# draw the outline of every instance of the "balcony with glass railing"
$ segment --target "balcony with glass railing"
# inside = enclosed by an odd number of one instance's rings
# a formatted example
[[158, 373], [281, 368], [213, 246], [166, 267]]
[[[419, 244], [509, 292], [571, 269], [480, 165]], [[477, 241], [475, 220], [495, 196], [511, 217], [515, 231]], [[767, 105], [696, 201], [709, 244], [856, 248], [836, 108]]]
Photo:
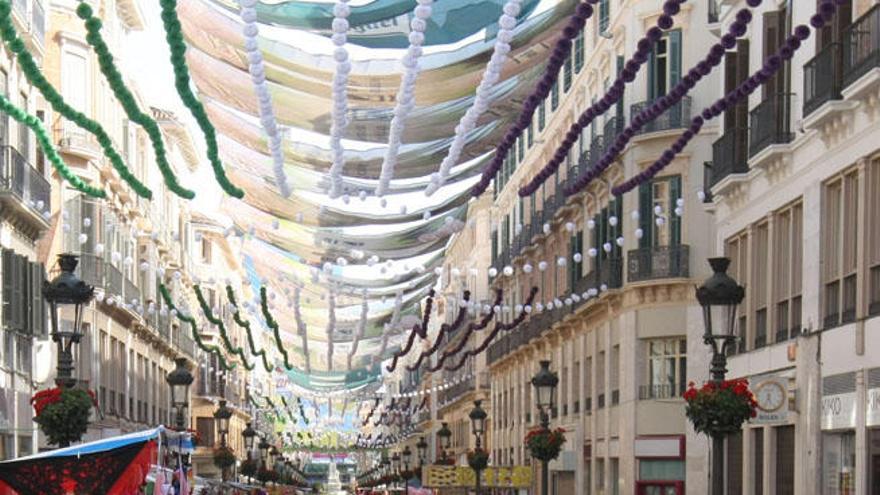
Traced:
[[638, 282], [652, 280], [675, 278], [687, 278], [689, 274], [689, 245], [675, 245], [673, 246], [653, 246], [629, 251], [627, 255], [627, 281], [632, 282]]
[[803, 113], [805, 118], [828, 101], [841, 99], [841, 92], [843, 81], [841, 53], [842, 44], [838, 43], [831, 43], [823, 48], [803, 66], [804, 82], [804, 98]]
[[[645, 123], [637, 133], [639, 135], [644, 135], [652, 133], [687, 128], [690, 124], [690, 119], [691, 101], [690, 97], [686, 96], [670, 107], [656, 118]], [[631, 119], [640, 113], [646, 108], [653, 104], [656, 100], [637, 102], [632, 105], [630, 114]]]
[[876, 5], [852, 23], [844, 32], [842, 37], [843, 43], [843, 87], [849, 86], [874, 69], [880, 67], [880, 5]]

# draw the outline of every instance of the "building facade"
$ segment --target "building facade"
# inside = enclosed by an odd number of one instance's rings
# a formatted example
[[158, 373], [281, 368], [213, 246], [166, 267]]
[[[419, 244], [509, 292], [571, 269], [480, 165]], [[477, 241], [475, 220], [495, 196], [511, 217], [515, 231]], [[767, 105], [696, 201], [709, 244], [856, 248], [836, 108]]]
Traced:
[[[620, 101], [585, 129], [564, 163], [535, 193], [522, 198], [517, 193], [552, 157], [568, 129], [591, 104], [601, 99], [642, 38], [662, 13], [662, 2], [601, 2], [572, 49], [548, 98], [538, 107], [530, 127], [519, 139], [495, 179], [492, 244], [493, 288], [503, 288], [509, 305], [522, 305], [533, 286], [539, 291], [529, 319], [493, 343], [487, 353], [491, 386], [492, 461], [498, 465], [530, 464], [531, 460], [522, 442], [527, 432], [540, 421], [530, 381], [545, 358], [560, 378], [555, 405], [550, 412], [552, 426], [565, 428], [567, 441], [559, 458], [550, 463], [550, 493], [602, 494], [706, 493], [686, 477], [687, 466], [706, 462], [705, 457], [694, 459], [686, 447], [688, 428], [681, 396], [689, 379], [708, 367], [702, 336], [702, 316], [692, 288], [709, 274], [705, 260], [713, 252], [713, 220], [695, 193], [703, 188], [704, 163], [710, 153], [715, 129], [709, 124], [665, 170], [635, 192], [615, 197], [610, 189], [646, 168], [689, 126], [691, 117], [713, 101], [721, 76], [709, 75], [687, 97], [637, 132], [613, 165], [581, 192], [565, 197], [563, 189], [596, 163], [637, 113], [673, 88], [685, 72], [705, 56], [704, 50], [718, 39], [706, 26], [711, 11], [707, 2], [684, 3], [672, 29], [666, 30]], [[512, 321], [515, 311], [503, 315], [504, 321]]]
[[[35, 453], [37, 446], [36, 432], [32, 419], [30, 400], [35, 383], [41, 379], [34, 369], [35, 342], [45, 338], [49, 330], [41, 290], [46, 270], [38, 249], [38, 242], [50, 229], [51, 194], [46, 161], [36, 147], [36, 141], [28, 128], [4, 114], [0, 116], [0, 245], [2, 249], [0, 272], [2, 279], [2, 345], [0, 363], [0, 460]], [[14, 105], [32, 115], [41, 116], [43, 107], [41, 96], [29, 83], [11, 53], [5, 46], [0, 49], [0, 93]], [[14, 2], [11, 17], [19, 34], [38, 61], [45, 52], [45, 2], [37, 0]]]
[[[713, 143], [710, 200], [705, 206], [715, 219], [714, 250], [732, 259], [730, 272], [746, 289], [746, 297], [739, 309], [738, 344], [729, 357], [729, 376], [749, 378], [759, 402], [759, 416], [737, 435], [727, 438], [725, 483], [728, 494], [880, 494], [877, 400], [880, 359], [872, 351], [880, 308], [880, 154], [880, 126], [877, 113], [880, 12], [875, 1], [843, 1], [828, 26], [808, 39], [774, 80], [726, 115]], [[748, 71], [755, 71], [779, 40], [778, 33], [808, 23], [816, 8], [810, 1], [781, 4], [766, 3], [757, 9], [748, 43], [728, 53], [729, 76], [717, 89], [719, 96]], [[727, 2], [716, 22], [722, 30], [745, 2]], [[705, 482], [707, 473], [688, 464], [688, 485]], [[689, 441], [688, 450], [705, 456], [705, 439]]]

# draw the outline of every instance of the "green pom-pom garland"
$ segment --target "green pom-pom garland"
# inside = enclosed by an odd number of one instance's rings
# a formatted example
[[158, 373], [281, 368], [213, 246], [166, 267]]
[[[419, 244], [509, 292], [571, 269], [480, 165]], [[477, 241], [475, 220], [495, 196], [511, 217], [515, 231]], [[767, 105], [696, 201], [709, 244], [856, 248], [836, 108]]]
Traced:
[[190, 316], [185, 316], [177, 309], [172, 300], [169, 292], [164, 284], [160, 284], [160, 294], [168, 307], [177, 314], [177, 318], [181, 321], [189, 324], [191, 329], [191, 333], [194, 341], [200, 349], [207, 353], [216, 353], [221, 369], [225, 371], [234, 369], [236, 365], [228, 365], [223, 354], [219, 347], [205, 344], [200, 337], [195, 319]]
[[213, 169], [216, 180], [226, 193], [237, 198], [244, 198], [244, 191], [232, 184], [227, 177], [219, 156], [216, 138], [216, 131], [209, 119], [203, 105], [194, 95], [190, 86], [190, 77], [185, 58], [186, 48], [180, 22], [176, 14], [177, 0], [160, 0], [161, 10], [161, 16], [166, 34], [166, 40], [171, 53], [170, 59], [172, 64], [175, 76], [175, 86], [180, 97], [185, 106], [189, 109], [203, 133], [206, 143], [208, 157]]
[[37, 88], [52, 108], [64, 117], [95, 136], [105, 155], [124, 181], [130, 185], [137, 195], [148, 199], [152, 198], [152, 192], [132, 174], [123, 161], [122, 157], [114, 147], [111, 138], [103, 127], [97, 122], [69, 105], [45, 77], [32, 57], [27, 51], [23, 42], [18, 36], [10, 16], [10, 6], [8, 0], [0, 0], [0, 36], [14, 54], [23, 72], [30, 83]]
[[52, 144], [48, 133], [40, 120], [14, 105], [4, 96], [0, 94], [0, 110], [10, 116], [15, 120], [29, 127], [35, 134], [37, 140], [46, 157], [57, 171], [61, 177], [82, 193], [95, 198], [105, 198], [106, 194], [104, 190], [92, 186], [70, 171]]
[[120, 103], [129, 119], [142, 127], [147, 133], [152, 144], [158, 165], [168, 188], [175, 194], [186, 199], [191, 199], [195, 196], [194, 192], [183, 187], [179, 184], [169, 163], [161, 132], [158, 125], [154, 119], [141, 111], [134, 96], [125, 84], [106, 43], [101, 35], [102, 24], [100, 19], [93, 17], [92, 7], [86, 3], [81, 3], [77, 8], [77, 15], [85, 21], [85, 26], [88, 32], [86, 39], [97, 55], [100, 69], [117, 99]]
[[248, 370], [254, 369], [255, 365], [248, 362], [243, 349], [240, 347], [235, 347], [229, 339], [226, 328], [222, 320], [214, 316], [212, 311], [204, 297], [198, 285], [194, 285], [193, 288], [197, 297], [198, 302], [208, 321], [219, 328], [221, 340], [227, 352], [238, 355], [244, 367]]
[[282, 340], [280, 334], [280, 329], [278, 324], [269, 311], [267, 299], [267, 292], [265, 286], [260, 287], [261, 305], [262, 312], [267, 325], [273, 330], [274, 337], [279, 351], [282, 354], [284, 365], [288, 370], [293, 368], [289, 361], [288, 352], [284, 349]]
[[259, 356], [262, 360], [264, 368], [267, 372], [272, 372], [274, 368], [269, 362], [265, 350], [257, 350], [253, 337], [249, 321], [242, 319], [232, 287], [227, 285], [226, 288], [228, 299], [235, 309], [233, 313], [233, 319], [237, 325], [245, 330], [248, 342], [252, 356]]

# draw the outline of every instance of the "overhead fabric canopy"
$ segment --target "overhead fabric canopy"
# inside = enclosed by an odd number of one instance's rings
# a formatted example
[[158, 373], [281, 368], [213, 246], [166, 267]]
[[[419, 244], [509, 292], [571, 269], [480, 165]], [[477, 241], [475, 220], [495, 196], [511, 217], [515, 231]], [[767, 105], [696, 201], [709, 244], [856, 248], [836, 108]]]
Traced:
[[268, 287], [273, 293], [272, 310], [294, 367], [287, 375], [296, 386], [315, 391], [358, 389], [378, 381], [380, 362], [399, 348], [403, 333], [420, 320], [421, 303], [434, 283], [450, 236], [465, 227], [468, 195], [495, 146], [541, 74], [554, 40], [576, 5], [576, 0], [522, 0], [510, 50], [498, 82], [491, 86], [488, 110], [481, 115], [439, 190], [429, 196], [424, 192], [451, 148], [459, 121], [475, 100], [475, 93], [494, 47], [505, 0], [446, 0], [434, 2], [426, 26], [414, 92], [415, 105], [406, 119], [393, 177], [381, 198], [377, 193], [403, 70], [401, 59], [407, 50], [416, 0], [354, 0], [349, 3], [347, 50], [352, 69], [346, 80], [347, 123], [342, 140], [341, 196], [331, 195], [333, 82], [337, 64], [332, 40], [335, 2], [272, 0], [257, 1], [258, 44], [282, 142], [284, 170], [293, 193], [285, 198], [279, 191], [269, 141], [261, 125], [259, 104], [249, 72], [238, 0], [190, 0], [178, 3], [178, 12], [189, 47], [186, 54], [192, 77], [217, 132], [221, 155], [231, 180], [246, 192], [242, 200], [226, 196], [220, 209], [233, 220], [237, 232], [246, 234], [242, 250], [247, 280], [253, 288]]

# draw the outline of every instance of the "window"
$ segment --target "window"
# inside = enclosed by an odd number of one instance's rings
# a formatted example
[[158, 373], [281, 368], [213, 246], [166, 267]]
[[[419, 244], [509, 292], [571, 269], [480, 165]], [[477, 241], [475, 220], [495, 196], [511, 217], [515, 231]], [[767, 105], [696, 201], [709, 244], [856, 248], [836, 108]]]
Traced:
[[215, 435], [215, 422], [213, 417], [196, 417], [196, 429], [200, 437], [200, 445], [203, 445], [207, 447], [212, 447], [215, 443], [214, 439]]
[[658, 178], [640, 185], [639, 193], [640, 195], [639, 226], [642, 231], [642, 236], [640, 240], [640, 247], [645, 248], [655, 246], [675, 246], [681, 243], [681, 218], [674, 213], [677, 202], [681, 197], [681, 179], [679, 175], [665, 177]]
[[776, 452], [775, 475], [776, 495], [794, 495], [795, 449], [795, 436], [794, 425], [785, 425], [774, 428], [776, 436]]
[[767, 345], [767, 303], [768, 271], [770, 254], [769, 249], [769, 226], [766, 221], [755, 226], [753, 239], [754, 245], [752, 251], [753, 255], [752, 274], [751, 280], [755, 282], [749, 285], [754, 307], [754, 320], [755, 328], [753, 348], [759, 348]]
[[571, 89], [572, 81], [573, 58], [574, 54], [573, 54], [566, 59], [563, 68], [563, 91], [567, 92]]
[[611, 495], [620, 495], [620, 488], [619, 463], [619, 458], [610, 458], [610, 466]]
[[653, 100], [665, 95], [673, 86], [679, 82], [681, 75], [681, 30], [674, 30], [666, 33], [655, 45], [648, 59], [648, 99]]
[[620, 348], [619, 344], [613, 346], [611, 351], [609, 377], [611, 393], [612, 393], [611, 400], [611, 405], [617, 405], [619, 402], [619, 384]]
[[867, 169], [868, 187], [868, 196], [869, 202], [866, 206], [868, 210], [865, 216], [868, 220], [867, 225], [868, 245], [866, 250], [868, 254], [867, 265], [869, 280], [867, 289], [869, 293], [868, 300], [868, 314], [873, 315], [880, 314], [880, 224], [876, 220], [880, 215], [880, 157], [871, 161]]
[[821, 494], [826, 495], [846, 495], [855, 493], [856, 475], [855, 431], [843, 431], [845, 432], [824, 433], [822, 437], [822, 485]]
[[801, 332], [802, 256], [803, 229], [802, 224], [802, 204], [798, 202], [792, 206], [783, 209], [775, 213], [773, 248], [772, 252], [775, 256], [773, 267], [773, 301], [775, 305], [776, 336], [775, 341], [780, 342], [794, 337]]
[[[3, 113], [0, 117], [0, 145], [6, 145], [7, 132], [9, 125], [9, 114]], [[0, 71], [0, 94], [8, 98], [8, 74], [4, 71]]]
[[584, 380], [583, 384], [584, 404], [584, 410], [587, 414], [591, 414], [592, 404], [592, 357], [588, 357], [585, 359]]
[[647, 385], [641, 394], [642, 399], [659, 399], [680, 396], [684, 391], [687, 381], [687, 343], [685, 338], [671, 338], [667, 339], [654, 339], [646, 341], [647, 351]]
[[604, 458], [597, 458], [596, 461], [596, 479], [597, 495], [605, 495], [606, 492], [605, 487], [605, 474], [604, 470], [605, 466]]
[[764, 463], [764, 428], [754, 428], [750, 430], [752, 437], [752, 447], [753, 451], [752, 462], [752, 466], [754, 474], [753, 483], [754, 481], [754, 489], [753, 493], [756, 495], [763, 495]]
[[86, 58], [83, 54], [65, 51], [62, 56], [62, 94], [64, 98], [72, 107], [89, 115], [88, 98], [89, 91], [88, 89], [87, 62]]
[[596, 379], [598, 396], [597, 401], [597, 408], [604, 408], [605, 402], [605, 356], [606, 354], [603, 350], [598, 356], [596, 374]]
[[609, 0], [600, 0], [599, 5], [599, 32], [604, 33], [608, 29], [610, 17], [610, 9]]
[[551, 111], [555, 111], [559, 104], [559, 88], [558, 77], [554, 82], [551, 88]]
[[584, 33], [582, 29], [575, 38], [574, 49], [574, 69], [577, 74], [582, 70], [585, 62], [584, 37]]
[[538, 128], [539, 132], [544, 130], [546, 123], [546, 98], [540, 102], [538, 110]]
[[[28, 161], [30, 162], [31, 159], [30, 154], [30, 130], [27, 125], [20, 123], [17, 125], [19, 133], [18, 140], [20, 154]], [[21, 108], [27, 112], [28, 110], [28, 105], [27, 96], [24, 92], [20, 94], [21, 102]]]
[[[726, 244], [726, 253], [731, 263], [727, 273], [745, 287], [747, 283], [748, 265], [748, 230], [729, 239]], [[728, 347], [728, 352], [741, 352], [745, 350], [744, 336], [746, 332], [748, 319], [745, 313], [746, 304], [740, 304], [737, 309], [737, 322], [735, 330], [737, 337], [737, 345]]]
[[743, 491], [743, 438], [742, 431], [739, 431], [734, 434], [728, 435], [725, 439], [727, 460], [726, 480], [727, 494], [741, 494]]
[[826, 328], [853, 321], [856, 315], [857, 247], [858, 232], [859, 184], [858, 170], [854, 168], [825, 183], [822, 225], [822, 267], [824, 322]]

